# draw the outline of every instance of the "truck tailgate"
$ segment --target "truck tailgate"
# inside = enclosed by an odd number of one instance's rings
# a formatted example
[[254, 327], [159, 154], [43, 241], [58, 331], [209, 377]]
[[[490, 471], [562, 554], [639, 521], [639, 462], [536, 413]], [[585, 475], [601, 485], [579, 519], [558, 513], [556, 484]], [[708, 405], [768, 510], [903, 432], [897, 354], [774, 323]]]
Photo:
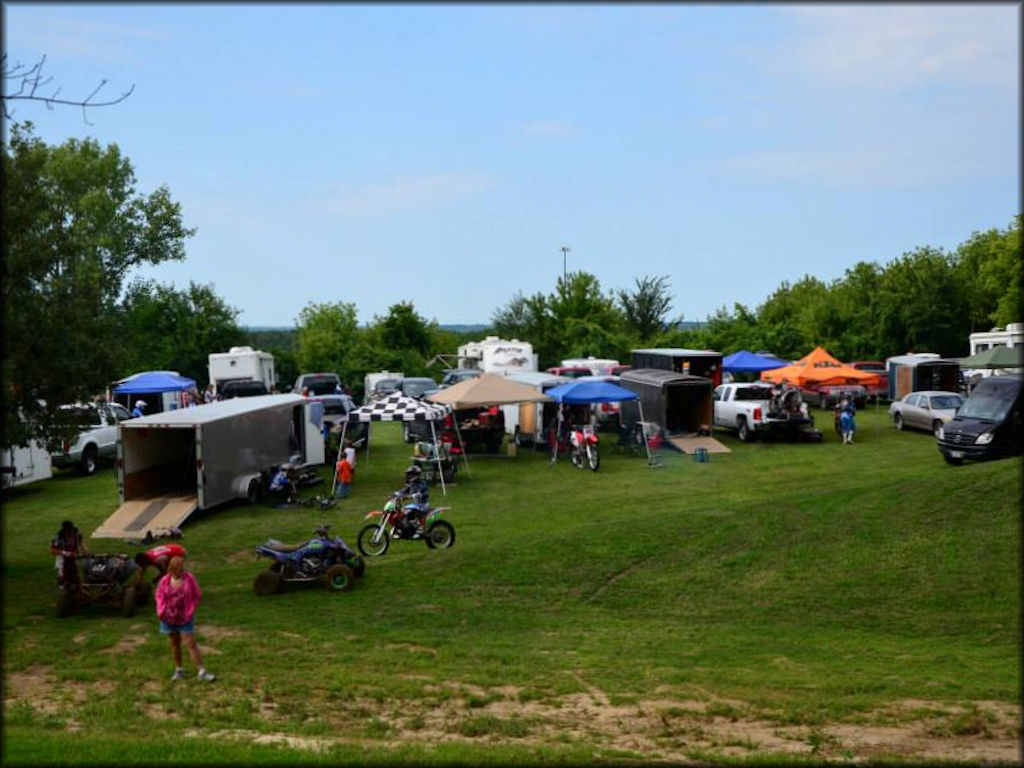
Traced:
[[127, 501], [93, 532], [92, 537], [100, 538], [143, 539], [151, 530], [154, 536], [168, 528], [180, 526], [198, 506], [197, 494], [190, 495], [156, 495]]

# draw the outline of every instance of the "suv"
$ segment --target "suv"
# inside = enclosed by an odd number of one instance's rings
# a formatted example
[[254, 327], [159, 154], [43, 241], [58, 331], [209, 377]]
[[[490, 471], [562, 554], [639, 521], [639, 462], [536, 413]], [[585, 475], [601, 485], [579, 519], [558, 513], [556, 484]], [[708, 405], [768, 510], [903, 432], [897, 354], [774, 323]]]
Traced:
[[252, 380], [237, 379], [224, 382], [218, 387], [218, 393], [221, 398], [226, 399], [237, 397], [246, 397], [264, 395], [268, 394], [266, 386], [262, 381]]
[[439, 386], [442, 389], [470, 378], [474, 378], [482, 376], [483, 370], [473, 369], [458, 368], [456, 369], [446, 369], [445, 374]]
[[292, 391], [305, 397], [309, 397], [336, 393], [341, 391], [341, 383], [340, 378], [336, 373], [326, 372], [301, 374], [296, 380]]
[[62, 410], [71, 413], [73, 420], [82, 430], [76, 437], [73, 443], [65, 441], [58, 450], [51, 451], [52, 465], [60, 468], [75, 467], [81, 474], [90, 475], [95, 474], [100, 459], [113, 459], [116, 455], [117, 426], [120, 421], [131, 419], [131, 414], [125, 407], [117, 403], [103, 404], [90, 404], [61, 405]]

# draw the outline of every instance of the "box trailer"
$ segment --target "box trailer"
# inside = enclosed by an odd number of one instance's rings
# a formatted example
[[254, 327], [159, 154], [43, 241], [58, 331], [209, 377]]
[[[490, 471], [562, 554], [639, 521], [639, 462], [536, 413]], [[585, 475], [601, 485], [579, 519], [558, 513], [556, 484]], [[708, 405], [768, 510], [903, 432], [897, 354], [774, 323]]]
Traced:
[[209, 381], [214, 387], [215, 392], [219, 393], [222, 385], [230, 380], [255, 381], [262, 382], [269, 393], [276, 387], [276, 379], [273, 354], [256, 350], [248, 346], [235, 346], [225, 353], [211, 353], [208, 357], [208, 369]]
[[640, 400], [628, 400], [621, 403], [622, 424], [629, 425], [640, 420], [640, 410], [638, 402], [642, 404], [645, 421], [656, 423], [669, 436], [675, 435], [696, 434], [703, 428], [713, 425], [713, 391], [712, 380], [704, 377], [658, 369], [645, 368], [625, 371], [620, 375], [619, 385], [638, 394]]
[[[557, 421], [558, 402], [526, 402], [509, 404], [501, 406], [504, 416], [505, 432], [519, 445], [530, 443], [537, 445], [546, 441], [548, 429]], [[543, 372], [526, 372], [507, 375], [507, 379], [535, 388], [542, 393], [554, 387], [572, 381], [568, 378]]]
[[50, 454], [39, 441], [31, 440], [27, 445], [4, 447], [0, 453], [0, 488], [7, 489], [52, 477], [52, 464]]
[[921, 353], [889, 357], [885, 363], [888, 374], [888, 397], [890, 401], [897, 401], [910, 392], [932, 390], [958, 392], [960, 384], [960, 365], [956, 361], [938, 358], [934, 353]]
[[658, 369], [707, 378], [711, 380], [714, 388], [722, 384], [722, 354], [712, 350], [700, 350], [680, 348], [649, 348], [632, 350], [632, 369]]
[[308, 465], [324, 463], [324, 450], [321, 432], [322, 405], [292, 393], [231, 399], [124, 421], [118, 425], [116, 472], [121, 507], [94, 532], [93, 537], [140, 539], [148, 533], [179, 526], [194, 510], [204, 510], [239, 498], [253, 503], [262, 496], [271, 473], [284, 462]]

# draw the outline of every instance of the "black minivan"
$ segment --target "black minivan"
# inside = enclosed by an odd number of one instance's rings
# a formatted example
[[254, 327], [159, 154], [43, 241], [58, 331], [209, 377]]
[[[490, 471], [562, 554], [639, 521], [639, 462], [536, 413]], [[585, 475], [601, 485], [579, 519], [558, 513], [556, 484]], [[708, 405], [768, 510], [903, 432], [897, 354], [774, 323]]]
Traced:
[[980, 380], [952, 420], [943, 426], [938, 436], [938, 449], [947, 463], [960, 466], [966, 459], [975, 460], [994, 458], [1021, 454], [1023, 448], [1021, 407], [1023, 379], [1018, 376], [992, 376]]

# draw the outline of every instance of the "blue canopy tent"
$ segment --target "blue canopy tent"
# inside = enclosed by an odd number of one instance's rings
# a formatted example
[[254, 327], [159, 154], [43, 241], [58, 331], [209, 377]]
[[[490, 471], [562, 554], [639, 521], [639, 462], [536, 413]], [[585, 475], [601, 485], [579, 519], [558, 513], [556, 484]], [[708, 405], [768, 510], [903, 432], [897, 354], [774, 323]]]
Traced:
[[128, 396], [129, 402], [132, 395], [161, 394], [167, 392], [177, 392], [195, 389], [197, 384], [192, 378], [184, 377], [173, 371], [149, 371], [135, 374], [119, 381], [111, 392], [113, 396], [121, 395]]
[[[555, 387], [546, 391], [547, 395], [560, 404], [589, 404], [607, 402], [617, 402], [640, 399], [637, 393], [610, 382], [595, 380], [576, 380]], [[649, 463], [651, 463], [650, 449], [647, 439], [646, 432], [643, 433], [644, 443], [647, 451]], [[553, 447], [552, 464], [557, 460], [557, 439]], [[640, 403], [641, 429], [645, 429], [642, 405]], [[558, 419], [560, 428], [562, 419], [562, 410], [559, 409]]]
[[759, 355], [743, 349], [733, 354], [725, 357], [722, 363], [723, 371], [731, 373], [758, 373], [762, 371], [784, 367], [789, 364], [776, 358]]

